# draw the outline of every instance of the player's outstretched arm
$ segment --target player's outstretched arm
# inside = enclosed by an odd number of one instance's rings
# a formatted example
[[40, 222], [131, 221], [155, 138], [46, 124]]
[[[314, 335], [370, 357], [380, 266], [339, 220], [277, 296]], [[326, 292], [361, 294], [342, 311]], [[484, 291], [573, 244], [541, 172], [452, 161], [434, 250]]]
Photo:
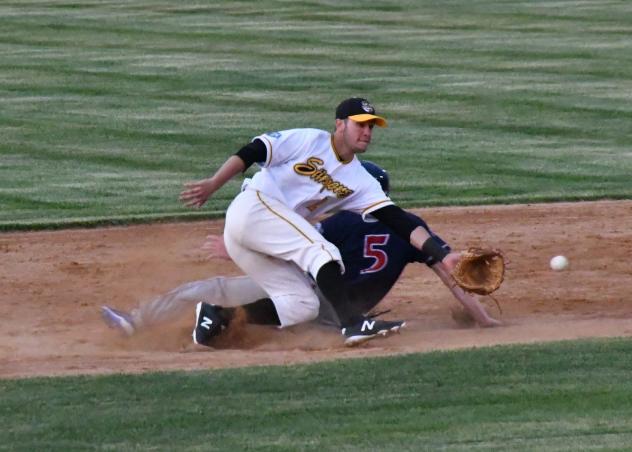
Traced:
[[458, 262], [460, 256], [450, 256], [440, 243], [432, 237], [428, 231], [410, 218], [405, 211], [395, 205], [387, 205], [369, 213], [381, 222], [393, 229], [395, 233], [403, 239], [409, 241], [412, 246], [420, 250], [429, 256], [433, 257], [436, 261], [444, 263], [449, 271], [452, 271]]
[[219, 189], [229, 180], [236, 175], [244, 171], [247, 168], [244, 162], [240, 157], [233, 155], [222, 165], [212, 177], [198, 181], [185, 183], [185, 188], [180, 195], [180, 201], [189, 207], [201, 207], [207, 201], [209, 197]]
[[[503, 325], [500, 321], [495, 319], [488, 314], [483, 306], [479, 301], [475, 295], [465, 292], [463, 289], [456, 285], [447, 267], [444, 263], [440, 262], [432, 266], [432, 269], [449, 289], [455, 297], [465, 309], [473, 318], [480, 327], [493, 327]], [[461, 254], [459, 253], [449, 253], [452, 254]]]

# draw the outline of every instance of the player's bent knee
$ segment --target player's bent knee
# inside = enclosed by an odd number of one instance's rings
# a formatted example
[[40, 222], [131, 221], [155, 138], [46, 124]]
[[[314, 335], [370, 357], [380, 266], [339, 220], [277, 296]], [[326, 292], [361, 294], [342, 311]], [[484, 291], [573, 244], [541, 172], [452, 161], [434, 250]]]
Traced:
[[294, 325], [311, 321], [317, 318], [319, 311], [319, 303], [315, 293], [313, 297], [308, 297], [288, 296], [278, 297], [273, 300], [281, 323], [281, 327], [288, 327]]
[[315, 278], [320, 268], [329, 262], [333, 261], [337, 262], [343, 269], [342, 259], [339, 250], [333, 245], [328, 242], [319, 242], [305, 248], [298, 256], [299, 257], [296, 261], [297, 265]]

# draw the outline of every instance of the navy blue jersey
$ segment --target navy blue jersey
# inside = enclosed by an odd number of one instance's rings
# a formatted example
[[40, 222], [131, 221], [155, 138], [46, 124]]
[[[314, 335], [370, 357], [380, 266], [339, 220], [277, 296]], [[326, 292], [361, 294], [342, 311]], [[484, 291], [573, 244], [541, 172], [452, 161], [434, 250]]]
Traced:
[[[409, 243], [398, 236], [389, 228], [369, 216], [366, 221], [362, 219], [361, 215], [346, 211], [342, 211], [321, 222], [320, 227], [323, 236], [340, 250], [345, 267], [344, 278], [348, 285], [349, 296], [351, 303], [363, 312], [368, 312], [384, 298], [399, 278], [407, 264], [414, 262], [423, 263], [431, 267], [435, 262], [433, 258], [418, 250]], [[442, 245], [449, 251], [449, 246], [439, 237], [433, 233], [422, 219], [408, 212], [406, 213], [415, 223], [424, 228]]]

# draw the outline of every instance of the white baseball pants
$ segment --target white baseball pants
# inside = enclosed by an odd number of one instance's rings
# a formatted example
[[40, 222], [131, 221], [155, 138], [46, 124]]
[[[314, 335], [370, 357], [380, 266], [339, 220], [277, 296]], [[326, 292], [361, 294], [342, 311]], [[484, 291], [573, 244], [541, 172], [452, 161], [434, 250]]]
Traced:
[[227, 251], [236, 264], [262, 288], [275, 305], [282, 327], [309, 321], [315, 319], [319, 312], [319, 301], [308, 274], [315, 278], [321, 266], [333, 260], [343, 266], [339, 250], [330, 243], [305, 219], [279, 201], [253, 189], [246, 188], [233, 201], [227, 210], [224, 239]]

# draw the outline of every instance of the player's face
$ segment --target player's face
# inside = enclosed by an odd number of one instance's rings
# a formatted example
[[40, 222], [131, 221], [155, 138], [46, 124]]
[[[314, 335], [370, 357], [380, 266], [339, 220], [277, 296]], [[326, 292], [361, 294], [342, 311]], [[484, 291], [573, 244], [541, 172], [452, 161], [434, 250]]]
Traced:
[[374, 120], [363, 122], [356, 122], [348, 118], [344, 123], [343, 137], [345, 146], [352, 150], [355, 153], [361, 153], [365, 152], [371, 142], [372, 132], [374, 125]]

